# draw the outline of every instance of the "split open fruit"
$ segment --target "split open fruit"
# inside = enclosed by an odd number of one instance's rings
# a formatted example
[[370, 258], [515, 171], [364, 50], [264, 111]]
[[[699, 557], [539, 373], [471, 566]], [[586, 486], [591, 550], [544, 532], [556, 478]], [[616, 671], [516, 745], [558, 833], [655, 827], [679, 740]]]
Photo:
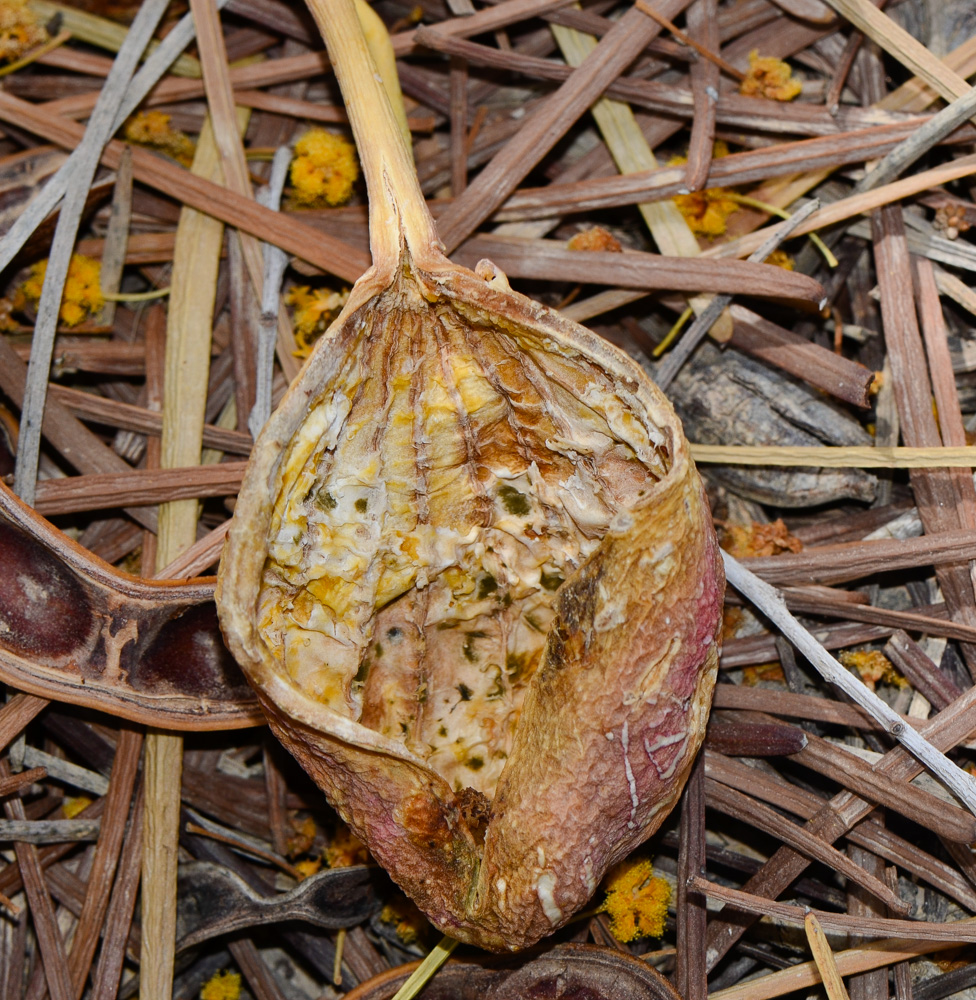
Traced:
[[445, 259], [349, 0], [317, 0], [313, 5], [342, 85], [368, 183], [373, 267], [357, 282], [341, 315], [322, 339], [257, 443], [238, 502], [218, 582], [218, 607], [226, 640], [257, 692], [273, 729], [391, 875], [445, 934], [494, 950], [526, 947], [567, 921], [590, 897], [607, 869], [653, 833], [676, 801], [703, 735], [717, 663], [723, 576], [707, 504], [673, 409], [635, 363], [592, 333], [508, 288], [505, 278], [484, 261], [475, 274]]

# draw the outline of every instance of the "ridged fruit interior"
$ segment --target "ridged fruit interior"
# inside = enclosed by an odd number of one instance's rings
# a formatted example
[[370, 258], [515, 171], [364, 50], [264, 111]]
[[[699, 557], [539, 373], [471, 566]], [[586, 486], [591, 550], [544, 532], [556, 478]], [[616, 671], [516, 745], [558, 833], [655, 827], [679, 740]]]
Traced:
[[557, 591], [597, 546], [614, 518], [628, 511], [669, 469], [667, 442], [623, 384], [591, 358], [515, 322], [438, 297], [429, 284], [402, 272], [391, 287], [341, 324], [328, 348], [346, 360], [287, 448], [270, 526], [258, 617], [261, 636], [280, 667], [304, 692], [336, 712], [400, 743], [460, 791], [468, 787], [491, 798], [511, 747], [524, 693], [541, 657]]

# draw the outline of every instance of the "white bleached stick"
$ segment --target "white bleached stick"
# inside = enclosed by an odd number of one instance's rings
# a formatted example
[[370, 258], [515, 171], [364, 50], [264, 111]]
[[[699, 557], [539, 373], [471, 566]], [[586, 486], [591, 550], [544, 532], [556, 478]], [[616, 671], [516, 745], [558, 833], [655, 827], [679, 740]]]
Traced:
[[779, 591], [763, 581], [731, 556], [722, 552], [727, 579], [742, 595], [754, 603], [762, 612], [807, 659], [825, 679], [839, 688], [868, 713], [956, 795], [976, 815], [976, 782], [925, 739], [857, 678], [843, 667], [789, 612]]

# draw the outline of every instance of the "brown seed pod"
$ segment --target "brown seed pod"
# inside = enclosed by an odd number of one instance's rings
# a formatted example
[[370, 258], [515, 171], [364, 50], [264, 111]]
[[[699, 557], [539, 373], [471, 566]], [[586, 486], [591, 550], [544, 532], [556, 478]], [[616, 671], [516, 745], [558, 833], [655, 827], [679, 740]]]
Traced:
[[634, 362], [590, 332], [508, 288], [506, 279], [485, 261], [474, 274], [444, 258], [387, 100], [371, 66], [351, 0], [312, 3], [337, 70], [369, 183], [373, 267], [357, 282], [341, 315], [322, 339], [255, 446], [224, 553], [216, 598], [226, 640], [260, 696], [272, 728], [391, 875], [445, 933], [492, 950], [524, 948], [564, 923], [592, 894], [606, 870], [653, 832], [676, 801], [703, 734], [715, 674], [723, 576], [706, 501], [673, 409]]
[[261, 713], [246, 682], [221, 640], [212, 599], [214, 581], [205, 579], [187, 583], [142, 580], [119, 571], [93, 556], [28, 507], [0, 483], [0, 636], [0, 680], [16, 689], [49, 699], [96, 708], [141, 723], [183, 730], [230, 729], [260, 724]]

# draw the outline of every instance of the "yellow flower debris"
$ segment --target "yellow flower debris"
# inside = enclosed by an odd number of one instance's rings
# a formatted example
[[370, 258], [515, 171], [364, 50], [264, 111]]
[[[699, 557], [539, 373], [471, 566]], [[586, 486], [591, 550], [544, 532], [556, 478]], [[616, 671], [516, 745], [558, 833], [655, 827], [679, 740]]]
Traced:
[[293, 867], [298, 874], [300, 880], [303, 880], [317, 873], [321, 868], [321, 859], [307, 859], [296, 862]]
[[295, 145], [295, 156], [291, 165], [290, 174], [296, 201], [304, 207], [324, 207], [342, 204], [350, 198], [359, 172], [357, 157], [354, 145], [341, 136], [322, 129], [312, 129], [304, 134]]
[[323, 858], [326, 864], [330, 868], [346, 867], [368, 863], [370, 857], [367, 847], [343, 824], [339, 824], [323, 853]]
[[171, 115], [157, 110], [151, 110], [138, 113], [126, 121], [124, 128], [124, 138], [132, 144], [154, 149], [167, 155], [187, 167], [191, 166], [196, 147], [193, 139], [183, 132], [171, 127]]
[[19, 325], [12, 315], [15, 310], [14, 302], [10, 299], [5, 297], [0, 297], [0, 333], [10, 333], [14, 332], [18, 329]]
[[572, 251], [595, 251], [622, 252], [622, 247], [620, 243], [610, 232], [598, 225], [574, 234], [568, 241], [567, 248]]
[[289, 821], [294, 832], [292, 836], [287, 839], [286, 848], [286, 853], [289, 858], [295, 858], [310, 851], [313, 845], [317, 831], [314, 820], [308, 816], [302, 818], [294, 817]]
[[92, 803], [92, 799], [84, 795], [72, 797], [65, 797], [62, 803], [62, 811], [65, 817], [69, 819], [75, 818], [78, 815]]
[[740, 84], [740, 94], [747, 96], [756, 96], [781, 101], [789, 101], [800, 95], [802, 88], [802, 81], [792, 78], [792, 69], [787, 63], [774, 57], [760, 57], [757, 50], [752, 50], [749, 55], [750, 68], [745, 78]]
[[785, 682], [785, 676], [780, 662], [770, 662], [764, 664], [745, 666], [742, 672], [742, 685], [752, 687], [765, 682], [774, 683]]
[[45, 28], [37, 23], [36, 15], [29, 8], [26, 0], [0, 0], [0, 62], [13, 62], [26, 52], [45, 41], [48, 36]]
[[307, 286], [294, 286], [286, 296], [286, 302], [294, 307], [294, 330], [297, 347], [295, 354], [301, 358], [307, 357], [316, 340], [325, 331], [346, 302], [349, 294], [348, 290], [337, 292], [326, 289], [312, 289]]
[[753, 522], [749, 525], [743, 525], [726, 523], [722, 525], [722, 546], [728, 553], [736, 558], [743, 558], [755, 556], [773, 556], [787, 551], [796, 553], [802, 550], [802, 544], [795, 536], [791, 535], [782, 519], [766, 524]]
[[683, 195], [674, 196], [673, 200], [694, 234], [711, 238], [725, 234], [728, 217], [739, 208], [738, 203], [729, 196], [724, 188], [715, 187]]
[[781, 249], [776, 249], [767, 258], [765, 262], [774, 266], [777, 266], [789, 271], [795, 270], [795, 261], [791, 256]]
[[[714, 187], [682, 195], [677, 195], [672, 199], [692, 231], [695, 235], [712, 238], [725, 234], [727, 218], [740, 207], [727, 190], [721, 187]], [[713, 145], [713, 159], [719, 159], [729, 155], [729, 148], [723, 140], [717, 140]], [[675, 155], [667, 161], [667, 166], [679, 166], [687, 163], [687, 156]]]
[[846, 667], [856, 670], [866, 686], [873, 690], [878, 683], [885, 683], [901, 688], [908, 687], [908, 681], [898, 673], [891, 661], [881, 652], [877, 650], [840, 652], [839, 660]]
[[238, 973], [222, 970], [215, 973], [211, 978], [201, 989], [200, 1000], [240, 1000], [241, 992], [241, 977]]
[[393, 926], [397, 936], [402, 943], [409, 945], [423, 942], [428, 926], [427, 920], [417, 907], [407, 897], [398, 897], [383, 907], [380, 913], [379, 918], [382, 923]]
[[[60, 321], [69, 326], [77, 325], [89, 317], [99, 312], [105, 303], [100, 284], [101, 261], [74, 253], [70, 260], [59, 313]], [[28, 277], [18, 288], [14, 304], [21, 309], [25, 300], [36, 305], [40, 299], [48, 262], [47, 258], [32, 265]]]
[[624, 943], [647, 937], [660, 937], [663, 933], [671, 891], [669, 883], [664, 879], [653, 874], [652, 862], [648, 859], [624, 861], [610, 872], [606, 885], [607, 897], [601, 909], [610, 916], [610, 928], [615, 937]]

